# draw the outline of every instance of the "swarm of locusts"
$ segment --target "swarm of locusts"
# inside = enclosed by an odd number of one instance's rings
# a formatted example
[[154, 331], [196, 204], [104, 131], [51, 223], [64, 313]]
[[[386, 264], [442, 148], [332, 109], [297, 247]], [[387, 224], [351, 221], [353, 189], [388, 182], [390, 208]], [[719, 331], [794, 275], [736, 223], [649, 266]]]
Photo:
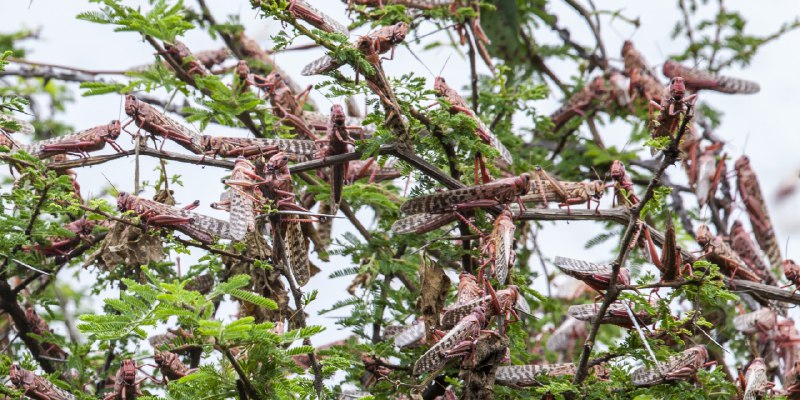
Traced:
[[[452, 398], [459, 389], [444, 388], [445, 376], [519, 389], [556, 379], [608, 381], [615, 356], [578, 360], [575, 353], [590, 351], [599, 325], [614, 325], [642, 344], [641, 358], [627, 363], [631, 388], [698, 383], [698, 374], [725, 367], [720, 345], [692, 317], [658, 316], [652, 302], [634, 302], [619, 292], [636, 291], [651, 299], [669, 295], [663, 289], [702, 284], [710, 270], [692, 268], [700, 260], [716, 265], [721, 283], [735, 289], [737, 284], [791, 298], [795, 291], [780, 286], [783, 281], [800, 288], [800, 266], [783, 257], [757, 177], [746, 156], [739, 157], [729, 174], [724, 144], [712, 135], [700, 135], [696, 120], [697, 102], [702, 90], [741, 95], [759, 92], [759, 84], [688, 67], [670, 59], [663, 63], [663, 79], [628, 40], [621, 49], [622, 62], [589, 79], [550, 116], [553, 132], [561, 132], [594, 114], [640, 111], [651, 138], [653, 159], [680, 161], [688, 181], [686, 190], [696, 193], [701, 207], [739, 207], [749, 223], [752, 235], [741, 221], [716, 221], [684, 233], [696, 239], [698, 249], [680, 249], [673, 220], [668, 215], [663, 235], [644, 218], [631, 218], [630, 239], [621, 254], [637, 251], [661, 273], [659, 283], [637, 282], [637, 271], [625, 264], [625, 256], [615, 261], [582, 259], [580, 251], [551, 260], [558, 273], [592, 294], [569, 307], [563, 318], [544, 332], [524, 332], [524, 344], [532, 354], [543, 355], [543, 346], [559, 355], [558, 364], [511, 357], [510, 344], [541, 311], [530, 306], [534, 291], [520, 275], [518, 258], [536, 213], [556, 211], [567, 217], [601, 217], [612, 211], [636, 217], [651, 196], [638, 192], [627, 163], [611, 160], [604, 180], [563, 181], [541, 166], [520, 172], [509, 148], [456, 88], [447, 85], [443, 72], [427, 85], [440, 107], [431, 111], [470, 121], [475, 141], [491, 149], [492, 154], [470, 153], [465, 183], [448, 181], [445, 190], [414, 193], [406, 198], [394, 197], [399, 216], [391, 227], [391, 235], [410, 235], [475, 244], [464, 258], [420, 268], [420, 282], [444, 281], [443, 296], [429, 295], [438, 288], [424, 284], [413, 323], [388, 327], [375, 340], [388, 342], [387, 357], [393, 352], [418, 355], [413, 363], [400, 366], [378, 354], [362, 354], [365, 390], [381, 381], [422, 391], [439, 385], [438, 398]], [[19, 136], [34, 130], [22, 120], [18, 131], [2, 130], [0, 143], [10, 154], [26, 152], [72, 178], [76, 198], [82, 198], [76, 174], [58, 165], [88, 163], [109, 145], [111, 156], [152, 155], [229, 168], [229, 176], [204, 188], [220, 195], [209, 207], [226, 212], [224, 219], [198, 213], [199, 201], [184, 205], [121, 191], [115, 196], [118, 213], [110, 224], [77, 216], [63, 228], [69, 232], [20, 249], [47, 257], [66, 257], [94, 239], [98, 227], [131, 226], [156, 235], [174, 235], [205, 249], [228, 243], [227, 252], [267, 240], [270, 262], [299, 294], [319, 270], [311, 261], [309, 243], [319, 253], [331, 242], [331, 220], [346, 218], [359, 222], [348, 202], [348, 187], [356, 183], [371, 185], [409, 179], [398, 163], [413, 165], [413, 158], [389, 151], [380, 155], [365, 152], [377, 128], [350, 114], [347, 105], [334, 103], [327, 114], [309, 110], [309, 89], [298, 91], [292, 77], [276, 68], [264, 74], [243, 59], [226, 69], [235, 76], [231, 92], [254, 94], [288, 137], [277, 138], [218, 135], [210, 127], [202, 133], [136, 93], [123, 95], [124, 121], [113, 120], [72, 134], [31, 142]], [[730, 320], [735, 331], [747, 337], [755, 355], [740, 367], [739, 392], [743, 399], [763, 398], [773, 392], [800, 399], [799, 335], [784, 307], [759, 297]], [[150, 338], [156, 350], [149, 365], [126, 358], [97, 385], [105, 399], [133, 400], [143, 395], [142, 384], [166, 385], [195, 373], [186, 346], [171, 346], [168, 341], [192, 336], [182, 329], [168, 338]], [[396, 104], [381, 68], [409, 36], [409, 23], [384, 24], [343, 43], [372, 65], [373, 72], [355, 70], [355, 85], [361, 74], [387, 110]], [[163, 42], [163, 52], [179, 62], [168, 66], [189, 81], [203, 80], [233, 55], [228, 52], [194, 53], [180, 41]], [[10, 384], [28, 398], [46, 400], [79, 398], [41, 375], [14, 364], [9, 369]], [[351, 36], [347, 25], [319, 11], [303, 0], [290, 0], [283, 11], [285, 19], [333, 35]], [[454, 25], [462, 44], [468, 42], [491, 69], [490, 41], [481, 27], [480, 8], [473, 4], [475, 15]], [[401, 5], [414, 12], [455, 9], [459, 2], [442, 0], [350, 0], [349, 9], [358, 11]], [[24, 312], [31, 333], [38, 335], [41, 355], [65, 363], [72, 351], [47, 338], [53, 331], [33, 307]], [[338, 76], [348, 61], [331, 53], [308, 63], [300, 74]], [[720, 203], [718, 188], [735, 177], [736, 202]], [[214, 278], [205, 274], [192, 283], [193, 290], [212, 292]], [[285, 310], [274, 331], [279, 335], [301, 310]], [[667, 343], [671, 355], [654, 356], [650, 343]], [[320, 358], [295, 356], [299, 368], [310, 369]], [[678, 336], [664, 331], [666, 325], [682, 325]], [[373, 278], [360, 274], [351, 290]], [[241, 348], [229, 356], [233, 363], [247, 352]], [[694, 341], [700, 331], [711, 340], [704, 344]], [[163, 149], [166, 142], [180, 147], [178, 153]], [[161, 374], [160, 379], [142, 371], [147, 366]], [[782, 390], [773, 388], [775, 377], [783, 383]], [[458, 283], [452, 286], [444, 271], [443, 267]], [[609, 189], [613, 200], [601, 203]], [[395, 258], [412, 252], [404, 247]], [[398, 140], [390, 149], [406, 146]], [[449, 235], [458, 227], [461, 237]], [[358, 398], [343, 392], [339, 398]]]

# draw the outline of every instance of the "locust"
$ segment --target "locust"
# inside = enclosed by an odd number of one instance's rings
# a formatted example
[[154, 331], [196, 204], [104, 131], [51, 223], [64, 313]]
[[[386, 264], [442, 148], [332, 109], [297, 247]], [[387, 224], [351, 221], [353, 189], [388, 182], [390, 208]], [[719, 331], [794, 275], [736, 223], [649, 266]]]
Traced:
[[[543, 376], [553, 377], [566, 376], [574, 376], [577, 370], [577, 366], [573, 363], [564, 363], [560, 364], [524, 365], [504, 366], [500, 366], [496, 369], [495, 376], [495, 383], [514, 388], [518, 388], [534, 386], [539, 386], [543, 384], [536, 379]], [[596, 365], [591, 368], [595, 375], [599, 379], [607, 379], [609, 375], [608, 369], [603, 365]]]
[[125, 111], [127, 115], [131, 117], [136, 126], [155, 136], [161, 136], [165, 139], [169, 139], [174, 141], [181, 146], [195, 154], [201, 155], [204, 154], [202, 143], [202, 136], [159, 111], [148, 104], [137, 99], [132, 95], [127, 95], [125, 99]]
[[209, 274], [203, 274], [196, 277], [190, 281], [185, 285], [185, 290], [195, 291], [205, 295], [206, 294], [210, 293], [214, 286], [215, 282], [213, 275]]
[[449, 6], [455, 1], [453, 0], [343, 0], [351, 6], [354, 4], [376, 7], [382, 7], [387, 4], [392, 5], [402, 5], [408, 8], [423, 10], [429, 10], [440, 7]]
[[[606, 264], [597, 264], [575, 259], [558, 256], [556, 256], [554, 263], [560, 270], [566, 274], [582, 281], [598, 292], [602, 292], [608, 289], [613, 271], [612, 265]], [[627, 268], [622, 267], [619, 271], [616, 281], [618, 285], [628, 285], [630, 282], [630, 274]]]
[[782, 264], [784, 275], [789, 282], [797, 287], [794, 291], [800, 290], [800, 266], [796, 264], [793, 260], [787, 259], [782, 262]]
[[697, 158], [696, 162], [693, 164], [695, 171], [694, 182], [694, 190], [701, 208], [714, 199], [715, 190], [725, 164], [724, 158], [718, 161], [714, 153], [714, 150], [707, 147]]
[[165, 384], [171, 380], [178, 380], [196, 371], [196, 368], [190, 369], [184, 364], [176, 354], [168, 351], [158, 352], [154, 355], [154, 360], [157, 366], [163, 375], [161, 383]]
[[207, 76], [211, 74], [205, 67], [192, 53], [188, 47], [182, 42], [174, 39], [173, 43], [166, 43], [165, 41], [164, 48], [166, 53], [169, 53], [175, 57], [189, 76], [193, 78], [197, 76]]
[[194, 55], [198, 62], [203, 65], [206, 69], [210, 69], [215, 66], [224, 63], [231, 55], [231, 51], [226, 47], [215, 50], [211, 50], [197, 51]]
[[625, 72], [629, 77], [629, 93], [633, 98], [642, 97], [646, 99], [648, 104], [652, 101], [658, 103], [662, 103], [664, 90], [663, 86], [656, 76], [643, 56], [633, 45], [632, 41], [624, 41], [621, 53], [623, 59]]
[[484, 296], [484, 291], [479, 283], [477, 278], [472, 274], [463, 270], [459, 276], [459, 283], [457, 287], [457, 300], [456, 304], [460, 305], [469, 303]]
[[750, 166], [749, 160], [746, 156], [742, 156], [735, 163], [735, 167], [737, 178], [737, 184], [738, 192], [747, 210], [748, 214], [756, 241], [767, 256], [773, 269], [779, 269], [782, 265], [782, 256], [765, 201], [757, 176]]
[[704, 257], [710, 262], [719, 266], [721, 271], [733, 279], [737, 277], [754, 282], [761, 282], [760, 276], [753, 271], [744, 263], [721, 237], [712, 235], [706, 224], [700, 224], [696, 229], [696, 238], [697, 242], [704, 250]]
[[[441, 318], [441, 325], [444, 327], [450, 327], [455, 325], [466, 317], [478, 307], [482, 307], [484, 316], [488, 319], [497, 315], [501, 315], [507, 318], [514, 316], [513, 322], [519, 320], [517, 310], [527, 314], [531, 313], [530, 307], [516, 285], [509, 285], [507, 288], [499, 290], [495, 293], [490, 289], [490, 294], [465, 303], [457, 304], [446, 309]], [[490, 304], [489, 308], [483, 307], [484, 304]]]
[[[365, 139], [368, 138], [375, 133], [375, 127], [373, 124], [363, 125], [364, 120], [360, 118], [346, 117], [345, 126], [351, 136], [361, 139]], [[323, 113], [312, 111], [304, 111], [302, 115], [303, 120], [314, 128], [315, 130], [325, 132], [327, 131], [328, 122], [330, 121], [330, 116]]]
[[304, 0], [289, 0], [288, 5], [286, 10], [294, 17], [302, 20], [319, 29], [329, 33], [339, 33], [349, 37], [349, 31], [347, 27], [326, 14], [313, 7]]
[[45, 378], [38, 375], [31, 371], [24, 369], [15, 363], [9, 366], [9, 375], [11, 383], [17, 388], [23, 391], [23, 395], [35, 400], [76, 400], [75, 396], [55, 385]]
[[677, 76], [683, 77], [685, 81], [687, 89], [692, 91], [709, 90], [730, 94], [751, 94], [758, 93], [760, 90], [758, 83], [741, 79], [724, 76], [720, 76], [704, 71], [684, 66], [673, 60], [668, 60], [663, 64], [662, 71], [667, 78], [673, 78]]
[[[399, 22], [393, 25], [382, 27], [364, 36], [358, 38], [354, 44], [354, 47], [361, 51], [366, 57], [371, 57], [391, 51], [390, 60], [394, 55], [394, 50], [395, 46], [403, 42], [408, 31], [408, 24], [403, 22]], [[324, 74], [330, 72], [339, 68], [343, 64], [330, 56], [326, 55], [306, 65], [301, 72], [301, 75], [306, 76]]]
[[733, 317], [733, 325], [736, 330], [746, 334], [764, 333], [774, 329], [777, 323], [777, 314], [775, 310], [767, 307], [749, 313]]
[[546, 204], [550, 202], [557, 202], [560, 208], [566, 206], [569, 211], [570, 206], [585, 203], [587, 204], [587, 209], [591, 208], [591, 203], [596, 202], [599, 208], [599, 201], [605, 193], [605, 187], [602, 181], [578, 182], [559, 181], [550, 175], [540, 166], [536, 166], [528, 193], [520, 197], [520, 201], [524, 203], [537, 203]]
[[609, 91], [606, 85], [606, 79], [602, 76], [598, 76], [592, 80], [589, 84], [584, 86], [577, 92], [570, 96], [564, 104], [549, 116], [554, 125], [553, 131], [556, 132], [574, 118], [580, 116], [585, 116], [599, 109], [607, 100], [609, 96]]
[[486, 262], [491, 264], [494, 275], [500, 284], [505, 284], [511, 267], [513, 267], [516, 258], [516, 254], [513, 250], [514, 235], [516, 227], [512, 219], [511, 211], [506, 208], [495, 219], [492, 231], [485, 241], [483, 253], [489, 255], [489, 261]]
[[614, 181], [614, 194], [615, 192], [613, 206], [621, 205], [627, 208], [635, 207], [640, 201], [640, 200], [634, 191], [632, 179], [625, 169], [625, 165], [619, 160], [614, 160], [610, 169], [610, 176]]
[[[452, 114], [465, 114], [475, 121], [477, 125], [476, 133], [481, 140], [488, 145], [496, 149], [500, 153], [499, 166], [503, 168], [510, 166], [513, 162], [513, 157], [509, 151], [489, 129], [468, 105], [461, 95], [454, 89], [448, 86], [445, 80], [442, 76], [437, 76], [434, 81], [434, 90], [436, 97], [445, 100], [448, 104], [448, 111]], [[479, 166], [484, 179], [484, 183], [490, 180], [488, 172], [481, 156], [476, 156], [476, 174]]]
[[489, 183], [441, 192], [409, 199], [401, 206], [400, 211], [407, 214], [432, 213], [442, 213], [479, 207], [485, 207], [509, 203], [518, 199], [529, 191], [531, 178], [530, 174], [524, 173], [517, 177], [499, 179]]
[[518, 177], [501, 179], [486, 184], [440, 192], [407, 200], [401, 207], [400, 211], [409, 215], [395, 221], [391, 229], [395, 233], [399, 234], [414, 233], [426, 233], [460, 219], [465, 220], [459, 212], [470, 209], [505, 204], [515, 200], [520, 201], [521, 196], [528, 192], [530, 185], [530, 174], [523, 174]]
[[72, 237], [53, 237], [49, 238], [49, 245], [23, 246], [23, 250], [27, 251], [34, 250], [45, 256], [52, 256], [65, 255], [77, 247], [81, 242], [87, 240], [90, 236], [97, 221], [88, 220], [84, 217], [68, 223], [63, 227], [74, 234]]
[[408, 347], [420, 342], [421, 340], [425, 338], [425, 324], [418, 320], [409, 327], [404, 326], [402, 331], [394, 337], [394, 345], [398, 348], [403, 348]]
[[[295, 203], [295, 197], [288, 165], [289, 156], [281, 151], [270, 158], [264, 168], [265, 182], [261, 185], [262, 191], [266, 198], [272, 200], [280, 211], [290, 210], [304, 212], [309, 211]], [[310, 271], [307, 247], [299, 221], [290, 219], [283, 219], [277, 223], [284, 229], [274, 229], [274, 231], [285, 234], [285, 241], [276, 239], [275, 243], [284, 243], [283, 247], [275, 250], [279, 252], [284, 251], [290, 264], [295, 279], [300, 286], [305, 285], [310, 278]]]
[[313, 140], [289, 139], [274, 139], [256, 138], [226, 137], [203, 135], [201, 138], [201, 145], [205, 155], [219, 156], [226, 158], [242, 157], [250, 159], [261, 157], [268, 158], [280, 151], [293, 155], [300, 161], [304, 161], [311, 158], [317, 151], [317, 147]]
[[586, 337], [588, 333], [586, 329], [586, 323], [569, 316], [567, 316], [564, 320], [552, 334], [548, 339], [546, 343], [546, 348], [550, 351], [558, 354], [560, 359], [572, 359], [575, 347], [575, 343], [582, 342]]
[[280, 73], [273, 71], [266, 78], [254, 75], [256, 86], [265, 90], [272, 106], [274, 115], [282, 120], [283, 124], [294, 129], [294, 133], [298, 135], [301, 139], [312, 140], [319, 140], [312, 126], [303, 119], [303, 106], [309, 93], [310, 87], [296, 96], [291, 88], [286, 84]]
[[426, 372], [436, 370], [446, 363], [450, 357], [448, 353], [453, 350], [464, 341], [477, 339], [481, 331], [486, 325], [487, 321], [484, 307], [479, 306], [474, 308], [470, 314], [462, 318], [445, 336], [429, 349], [418, 359], [414, 365], [413, 370], [413, 375], [419, 375]]
[[745, 374], [743, 381], [741, 381], [743, 392], [744, 390], [743, 400], [755, 400], [763, 397], [774, 386], [767, 378], [767, 369], [762, 357], [756, 357], [751, 363]]
[[[605, 315], [600, 320], [600, 324], [613, 324], [629, 329], [635, 326], [629, 316], [626, 306], [619, 301], [611, 303]], [[568, 315], [579, 320], [594, 323], [598, 317], [598, 313], [600, 306], [599, 304], [582, 304], [570, 306], [567, 311]], [[652, 316], [645, 309], [634, 313], [635, 318], [643, 325], [649, 325], [652, 321]]]
[[681, 116], [689, 119], [691, 110], [697, 97], [696, 94], [686, 96], [686, 89], [683, 78], [677, 76], [671, 80], [666, 93], [660, 104], [651, 100], [649, 109], [652, 121], [652, 111], [654, 107], [660, 110], [659, 114], [652, 129], [651, 136], [655, 138], [668, 137], [673, 140], [675, 132], [679, 126], [681, 121]]
[[180, 209], [123, 192], [120, 192], [117, 199], [118, 209], [122, 211], [132, 211], [141, 218], [147, 224], [162, 227], [167, 227], [181, 232], [203, 243], [210, 244], [215, 242], [214, 236], [224, 239], [232, 239], [229, 223], [215, 218], [192, 212], [187, 210], [196, 207], [196, 202], [183, 209]]
[[737, 220], [732, 224], [730, 236], [732, 249], [749, 268], [759, 275], [764, 283], [771, 285], [777, 285], [777, 279], [772, 271], [763, 260], [759, 250], [753, 242], [749, 234], [744, 229], [743, 224]]
[[[4, 114], [0, 113], [0, 131], [4, 131], [8, 133], [20, 133], [26, 135], [32, 135], [36, 133], [34, 126], [29, 122], [23, 119], [16, 117], [12, 115]], [[7, 122], [15, 123], [19, 126], [12, 129], [10, 126], [4, 126]]]
[[[38, 336], [43, 336], [52, 333], [52, 331], [45, 320], [38, 315], [32, 307], [27, 307], [25, 310], [25, 318], [31, 328], [32, 333]], [[49, 342], [42, 342], [41, 345], [44, 355], [51, 358], [61, 360], [66, 360], [68, 355], [58, 344]]]
[[115, 375], [114, 391], [106, 395], [102, 400], [135, 400], [137, 396], [142, 395], [140, 383], [148, 378], [143, 378], [139, 380], [136, 378], [138, 367], [135, 360], [129, 359], [125, 359]]
[[660, 363], [652, 367], [642, 367], [636, 370], [631, 373], [631, 379], [635, 387], [649, 387], [668, 382], [680, 380], [687, 380], [695, 376], [698, 370], [707, 366], [708, 353], [704, 345], [696, 345], [668, 358], [664, 363]]
[[[321, 158], [348, 153], [354, 151], [354, 143], [351, 139], [345, 125], [346, 118], [343, 107], [340, 105], [336, 104], [331, 107], [331, 113], [325, 137], [316, 142], [322, 146], [316, 157]], [[330, 186], [331, 184], [330, 214], [335, 214], [341, 201], [345, 179], [349, 174], [349, 162], [334, 164], [331, 168]]]
[[75, 133], [35, 142], [27, 146], [22, 146], [23, 149], [40, 158], [45, 158], [60, 154], [74, 154], [80, 157], [88, 157], [88, 153], [101, 150], [108, 144], [118, 152], [122, 152], [122, 149], [115, 141], [119, 136], [121, 132], [121, 126], [119, 121], [115, 120], [106, 125], [102, 125], [88, 129]]
[[394, 167], [394, 158], [381, 167], [373, 156], [365, 160], [355, 160], [349, 162], [348, 174], [345, 179], [346, 184], [351, 184], [360, 179], [369, 178], [368, 183], [375, 183], [398, 178], [403, 176], [400, 170]]
[[[262, 202], [260, 196], [256, 191], [258, 185], [263, 183], [264, 179], [257, 175], [255, 169], [255, 165], [249, 161], [243, 158], [238, 158], [230, 177], [222, 182], [230, 187], [228, 194], [229, 198], [227, 201], [230, 214], [229, 222], [230, 228], [230, 236], [234, 239], [240, 241], [244, 239], [248, 231], [253, 231], [255, 228], [255, 220], [254, 213], [259, 209]], [[222, 208], [219, 202], [211, 205], [214, 208]]]
[[784, 392], [786, 396], [790, 399], [795, 399], [800, 398], [800, 362], [794, 362], [796, 363], [789, 364], [785, 367], [787, 371], [784, 375]]

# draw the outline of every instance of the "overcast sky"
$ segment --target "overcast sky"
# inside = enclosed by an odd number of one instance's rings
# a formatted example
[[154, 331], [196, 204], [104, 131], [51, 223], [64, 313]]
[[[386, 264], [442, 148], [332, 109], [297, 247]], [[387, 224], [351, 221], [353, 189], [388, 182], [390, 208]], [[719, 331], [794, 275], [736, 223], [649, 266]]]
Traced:
[[[733, 96], [703, 92], [701, 98], [724, 112], [723, 125], [716, 133], [728, 142], [727, 153], [735, 159], [745, 150], [760, 178], [766, 196], [770, 199], [781, 181], [798, 177], [798, 113], [797, 98], [800, 88], [797, 50], [798, 32], [793, 32], [759, 52], [746, 70], [731, 68], [725, 74], [758, 81], [762, 92], [748, 96]], [[99, 70], [117, 70], [153, 62], [153, 49], [134, 33], [114, 33], [111, 26], [94, 24], [73, 19], [79, 12], [98, 9], [95, 4], [49, 0], [18, 1], [2, 0], [5, 32], [22, 27], [41, 28], [41, 40], [24, 42], [32, 60]], [[602, 34], [610, 54], [617, 58], [623, 40], [632, 39], [651, 64], [660, 64], [666, 55], [679, 53], [687, 44], [682, 39], [672, 40], [668, 35], [681, 17], [673, 1], [601, 1], [602, 6], [623, 11], [626, 16], [640, 18], [642, 25], [637, 31], [619, 20], [606, 27]], [[546, 224], [539, 238], [546, 256], [562, 255], [600, 261], [611, 257], [608, 246], [584, 251], [584, 242], [603, 229], [591, 223]], [[201, 202], [200, 212], [226, 217], [208, 207], [224, 189], [219, 180], [226, 172], [215, 168], [198, 169], [172, 163], [168, 172], [181, 174], [185, 187], [176, 191], [177, 200], [185, 205], [198, 198]], [[800, 16], [800, 1], [770, 1], [768, 9], [763, 2], [737, 1], [725, 2], [728, 8], [742, 11], [749, 23], [749, 32], [765, 35], [776, 30], [780, 23]], [[315, 311], [324, 308], [342, 294], [350, 282], [350, 278], [326, 279], [331, 272], [349, 266], [348, 260], [334, 256], [331, 263], [321, 265], [323, 272], [315, 277], [306, 289], [323, 289], [321, 299], [310, 306], [311, 322], [330, 327], [319, 342], [341, 338], [347, 333], [335, 330], [334, 319], [315, 316]], [[122, 117], [121, 96], [109, 95], [77, 99], [61, 117], [76, 128], [92, 127]], [[268, 48], [271, 36], [282, 28], [279, 23], [257, 17], [247, 1], [210, 0], [210, 5], [218, 20], [224, 20], [227, 14], [238, 14], [249, 35]], [[128, 158], [97, 167], [79, 169], [79, 179], [84, 190], [105, 185], [104, 175], [122, 190], [133, 191], [133, 158]], [[800, 231], [800, 213], [796, 212], [799, 197], [795, 197], [778, 208], [773, 208], [773, 218], [781, 244]], [[305, 63], [321, 55], [322, 50], [277, 54], [277, 62], [302, 85], [319, 83], [324, 78], [302, 77], [297, 73]], [[391, 76], [413, 71], [431, 79], [405, 48], [398, 48], [394, 61], [383, 63]], [[462, 56], [452, 56], [443, 75], [454, 88], [466, 87], [468, 65]], [[590, 39], [582, 21], [569, 10], [557, 5], [560, 25], [573, 28], [573, 38], [588, 45]], [[222, 47], [221, 41], [214, 41], [202, 30], [189, 31], [184, 41], [195, 51]], [[416, 51], [429, 66], [441, 66], [455, 50], [442, 48], [430, 51]], [[601, 132], [608, 143], [623, 145], [630, 128], [614, 125]], [[342, 2], [332, 0], [310, 1], [319, 8], [341, 20], [345, 19]], [[545, 115], [556, 109], [562, 99], [556, 90], [548, 99], [535, 105]], [[142, 173], [155, 182], [155, 162], [144, 158]], [[557, 65], [555, 69], [561, 78], [568, 78], [574, 67]], [[211, 125], [205, 133], [228, 134], [235, 131]], [[797, 240], [792, 238], [788, 255], [799, 258]], [[318, 104], [328, 104], [318, 92], [313, 92]], [[337, 222], [335, 233], [341, 233], [347, 222]], [[676, 179], [684, 174], [675, 168], [671, 174]], [[120, 139], [124, 148], [132, 146], [127, 139]], [[426, 41], [442, 40], [440, 36], [431, 35]], [[421, 32], [433, 31], [433, 26], [426, 25]]]

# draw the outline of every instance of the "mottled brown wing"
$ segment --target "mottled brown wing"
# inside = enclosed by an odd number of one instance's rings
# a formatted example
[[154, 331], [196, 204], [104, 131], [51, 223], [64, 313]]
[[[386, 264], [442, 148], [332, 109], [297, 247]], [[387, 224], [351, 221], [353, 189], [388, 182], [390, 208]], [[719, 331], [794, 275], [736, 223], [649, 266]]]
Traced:
[[310, 280], [310, 271], [308, 255], [308, 251], [300, 223], [295, 221], [290, 221], [286, 223], [286, 238], [285, 245], [288, 258], [291, 265], [292, 272], [296, 281], [299, 286], [303, 286]]
[[391, 228], [392, 232], [396, 234], [420, 233], [426, 233], [455, 221], [458, 219], [455, 213], [445, 213], [437, 214], [421, 213], [419, 214], [414, 214], [395, 221]]
[[418, 375], [430, 371], [435, 370], [443, 365], [446, 361], [445, 355], [447, 351], [457, 344], [468, 338], [481, 328], [475, 320], [470, 318], [464, 318], [440, 340], [419, 358], [414, 365], [413, 374]]

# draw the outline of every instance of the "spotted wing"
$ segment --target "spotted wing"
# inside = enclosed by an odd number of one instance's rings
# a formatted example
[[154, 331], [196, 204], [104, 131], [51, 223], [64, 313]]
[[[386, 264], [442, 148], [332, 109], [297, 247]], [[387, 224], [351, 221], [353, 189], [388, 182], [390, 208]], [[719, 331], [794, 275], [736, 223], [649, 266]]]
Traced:
[[326, 73], [334, 70], [340, 67], [342, 64], [334, 60], [332, 57], [326, 55], [306, 65], [301, 71], [301, 75], [306, 76], [318, 75]]
[[395, 346], [399, 348], [403, 348], [419, 341], [425, 337], [425, 324], [420, 322], [412, 325], [413, 326], [408, 327], [396, 336], [395, 335], [394, 342]]
[[302, 233], [302, 228], [299, 222], [291, 221], [286, 224], [286, 240], [285, 245], [294, 278], [299, 286], [303, 286], [310, 280], [310, 271], [308, 255], [308, 251], [305, 240]]
[[495, 247], [496, 251], [494, 264], [495, 268], [496, 277], [499, 283], [505, 284], [512, 261], [512, 248], [514, 237], [514, 233], [516, 228], [513, 223], [502, 223], [496, 227], [491, 239], [495, 242]]
[[587, 276], [596, 275], [611, 276], [613, 270], [611, 265], [603, 264], [597, 264], [585, 261], [558, 256], [556, 256], [554, 262], [557, 267], [566, 274], [582, 280]]
[[439, 341], [420, 357], [414, 365], [413, 374], [418, 375], [426, 372], [435, 370], [443, 365], [446, 362], [445, 353], [457, 344], [468, 338], [481, 328], [472, 318], [464, 318]]
[[416, 233], [420, 234], [429, 232], [443, 226], [455, 221], [458, 219], [455, 213], [445, 213], [437, 214], [422, 213], [411, 215], [395, 221], [391, 228], [392, 232], [399, 234]]

